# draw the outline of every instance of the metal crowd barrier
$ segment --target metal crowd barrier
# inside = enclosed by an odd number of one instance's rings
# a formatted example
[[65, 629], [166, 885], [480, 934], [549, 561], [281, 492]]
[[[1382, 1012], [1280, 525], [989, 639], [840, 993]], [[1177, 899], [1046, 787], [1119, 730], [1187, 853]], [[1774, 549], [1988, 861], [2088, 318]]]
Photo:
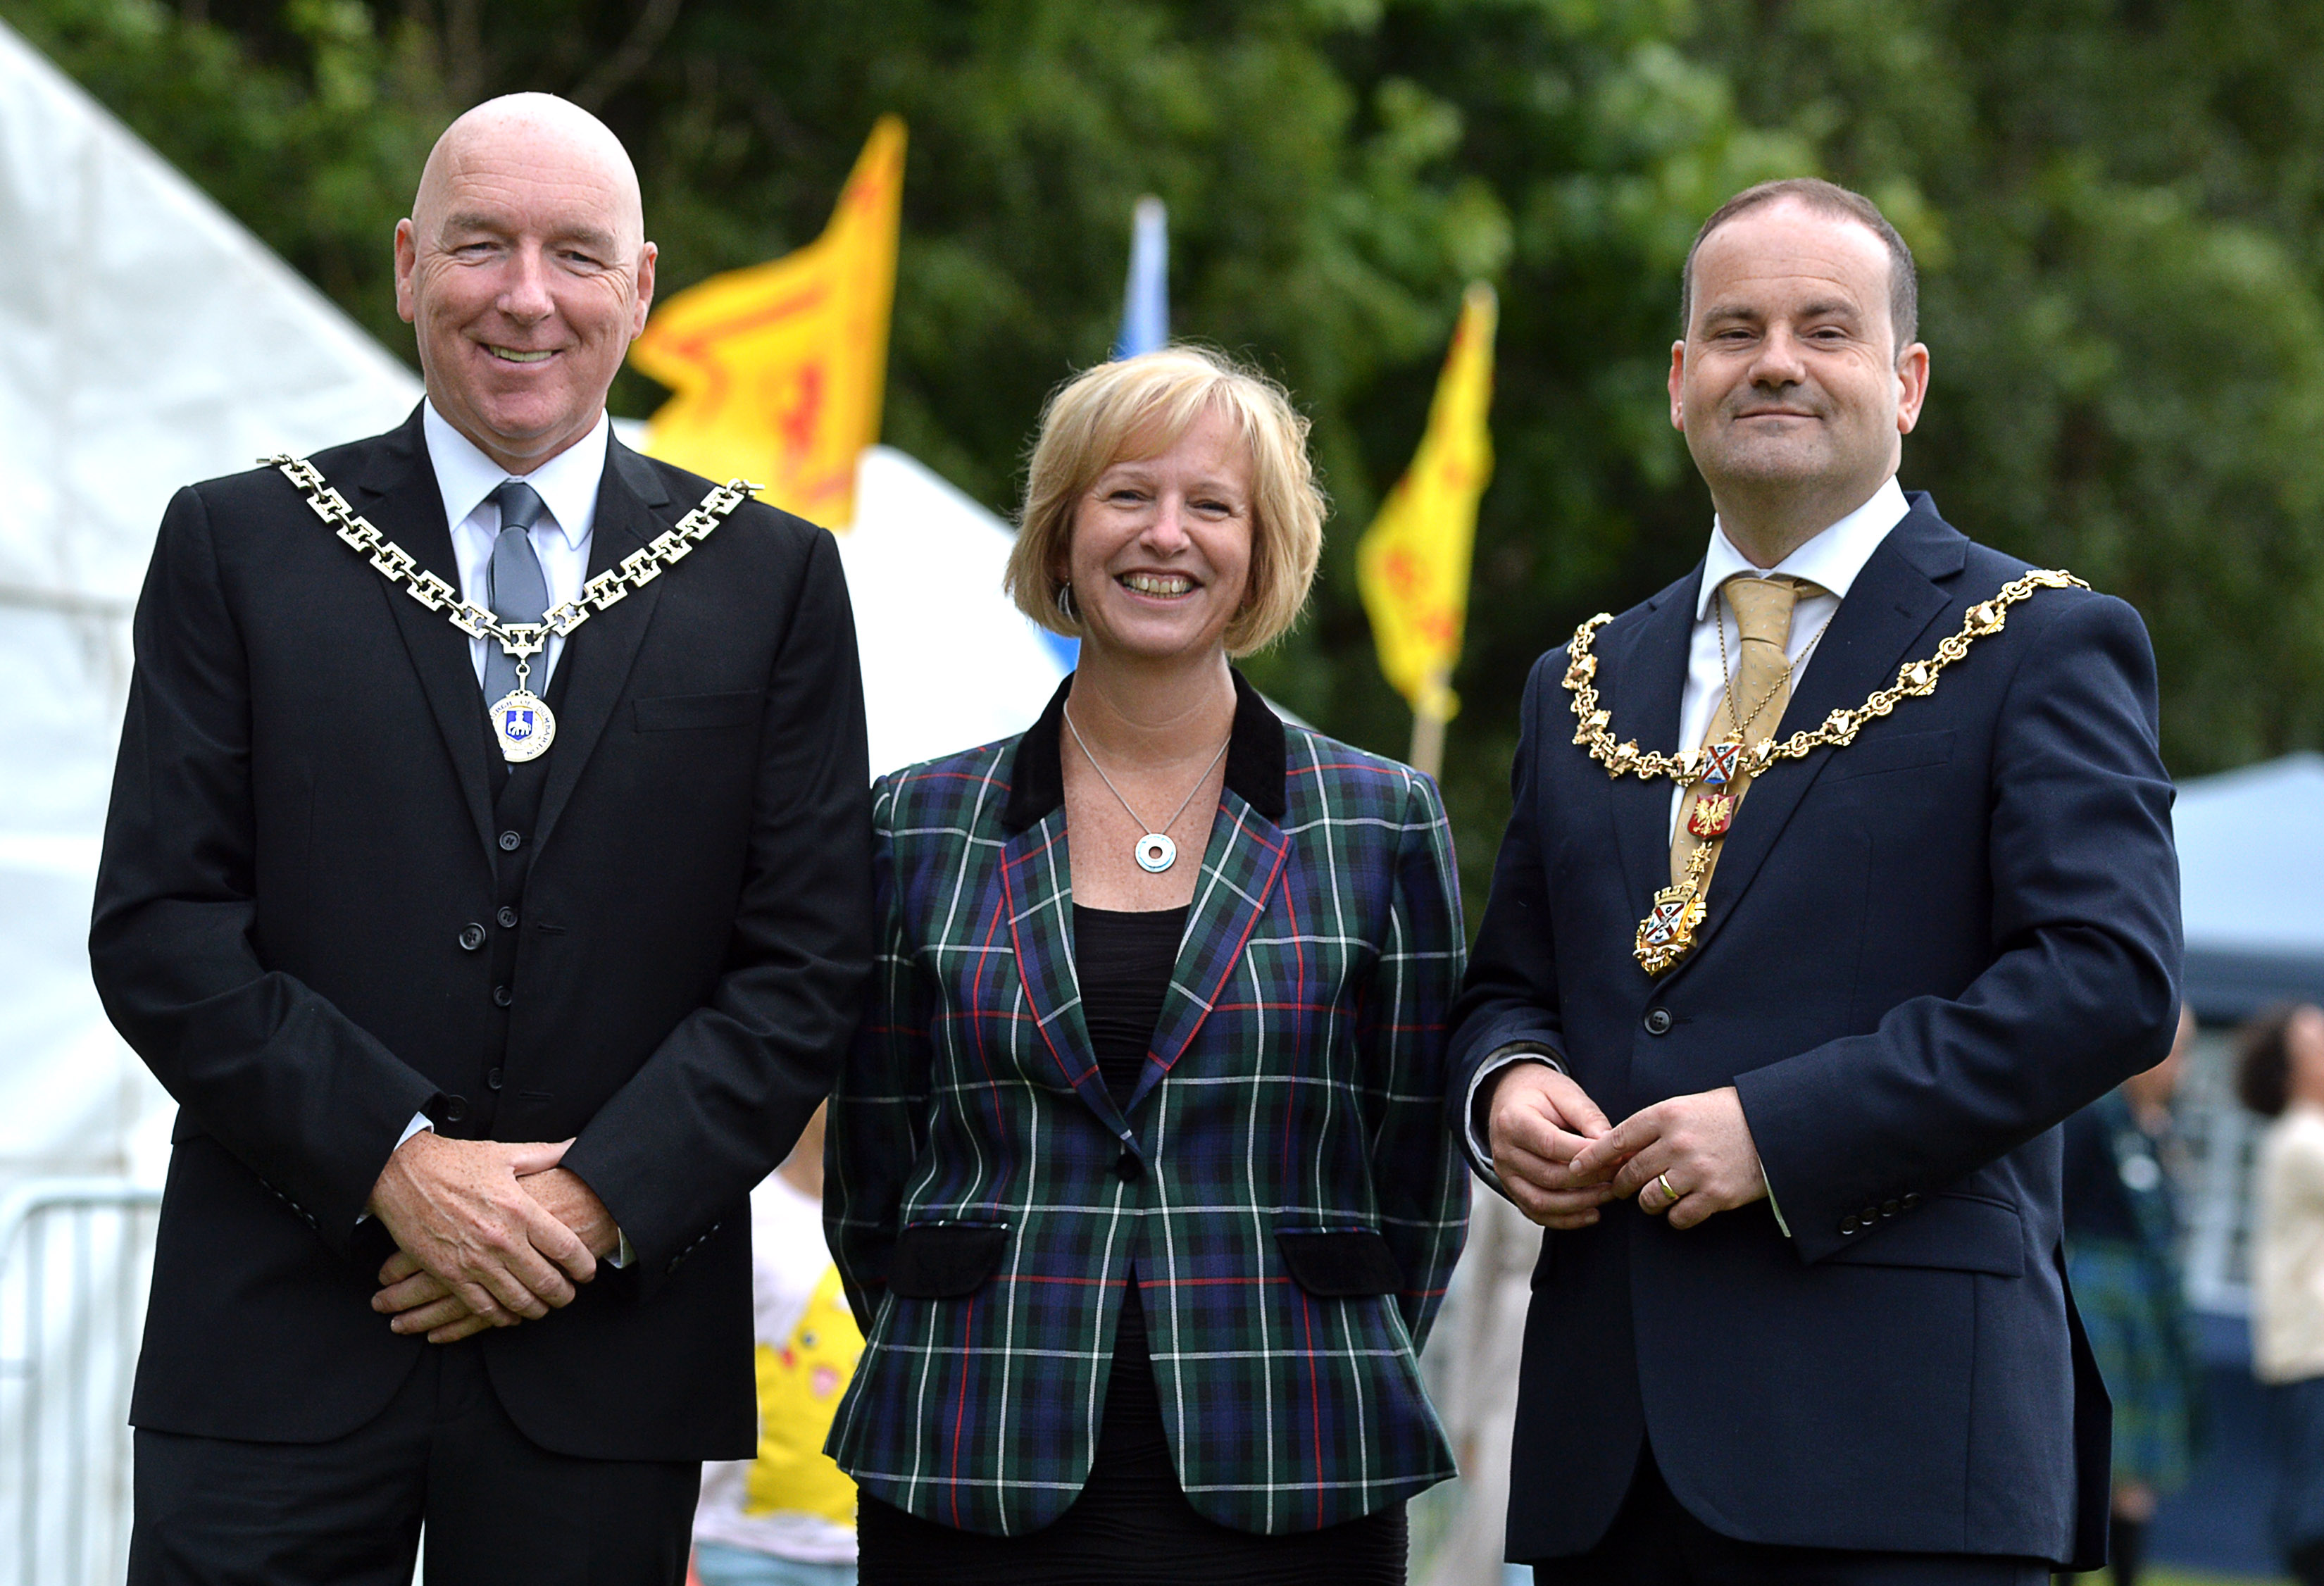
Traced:
[[130, 1512], [131, 1443], [126, 1422], [130, 1386], [142, 1332], [160, 1192], [119, 1180], [75, 1178], [28, 1182], [0, 1198], [0, 1586], [112, 1586], [124, 1577]]

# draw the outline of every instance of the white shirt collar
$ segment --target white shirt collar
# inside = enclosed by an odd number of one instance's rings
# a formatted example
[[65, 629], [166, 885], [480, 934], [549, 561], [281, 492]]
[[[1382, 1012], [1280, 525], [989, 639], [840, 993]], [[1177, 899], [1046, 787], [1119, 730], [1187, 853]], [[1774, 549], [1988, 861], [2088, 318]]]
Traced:
[[[604, 472], [608, 461], [611, 429], [609, 415], [602, 411], [590, 434], [521, 477], [540, 494], [549, 516], [569, 547], [577, 549], [590, 536]], [[443, 500], [447, 527], [456, 530], [499, 485], [514, 475], [487, 456], [441, 416], [430, 400], [423, 403], [423, 426], [428, 451]]]
[[1705, 621], [1720, 585], [1737, 574], [1765, 576], [1778, 573], [1806, 579], [1844, 600], [1856, 576], [1883, 540], [1911, 509], [1893, 475], [1864, 503], [1800, 546], [1773, 569], [1759, 569], [1735, 548], [1715, 518], [1697, 601], [1696, 622]]

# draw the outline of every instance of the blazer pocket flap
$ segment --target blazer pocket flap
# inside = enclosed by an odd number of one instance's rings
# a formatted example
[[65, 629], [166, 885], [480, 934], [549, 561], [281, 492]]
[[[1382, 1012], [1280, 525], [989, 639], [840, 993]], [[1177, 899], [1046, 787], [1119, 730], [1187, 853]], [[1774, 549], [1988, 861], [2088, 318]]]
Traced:
[[702, 729], [746, 724], [757, 720], [764, 705], [761, 695], [753, 690], [743, 692], [638, 697], [633, 703], [636, 731], [644, 732]]
[[1941, 1193], [1863, 1234], [1824, 1259], [1833, 1263], [1950, 1269], [2015, 1277], [2024, 1273], [2023, 1220], [2015, 1207], [2000, 1201]]
[[907, 1299], [945, 1299], [970, 1296], [984, 1285], [998, 1266], [1006, 1247], [1009, 1226], [1005, 1223], [936, 1222], [908, 1225], [899, 1234], [888, 1264], [888, 1286], [893, 1294]]
[[1318, 1297], [1349, 1297], [1394, 1295], [1402, 1288], [1403, 1277], [1399, 1264], [1383, 1235], [1370, 1230], [1341, 1231], [1277, 1231], [1275, 1236], [1284, 1260], [1297, 1286]]
[[1835, 751], [1822, 779], [1831, 782], [1871, 775], [1943, 765], [1951, 760], [1954, 734], [1950, 728], [1902, 734], [1868, 736], [1848, 747]]

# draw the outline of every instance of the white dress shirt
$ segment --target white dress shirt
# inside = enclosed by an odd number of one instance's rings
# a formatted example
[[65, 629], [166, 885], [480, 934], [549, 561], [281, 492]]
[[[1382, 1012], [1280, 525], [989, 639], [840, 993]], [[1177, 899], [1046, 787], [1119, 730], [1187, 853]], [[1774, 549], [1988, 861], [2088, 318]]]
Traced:
[[[450, 529], [463, 596], [489, 609], [491, 551], [500, 530], [500, 512], [491, 495], [503, 483], [519, 476], [540, 495], [546, 508], [529, 536], [542, 567], [549, 607], [577, 596], [586, 577], [598, 493], [610, 451], [611, 420], [603, 412], [591, 433], [525, 475], [512, 475], [441, 417], [430, 401], [422, 413], [426, 443]], [[551, 634], [527, 686], [544, 696], [565, 640]], [[481, 688], [488, 640], [477, 637], [470, 641], [473, 661]]]
[[[1718, 705], [1730, 669], [1739, 663], [1740, 635], [1731, 606], [1719, 593], [1728, 579], [1738, 575], [1796, 576], [1830, 592], [1801, 598], [1794, 606], [1786, 645], [1794, 695], [1812, 659], [1812, 647], [1872, 554], [1910, 509], [1892, 475], [1866, 503], [1799, 547], [1773, 568], [1760, 569], [1736, 549], [1715, 517], [1696, 603], [1687, 679], [1682, 699], [1677, 747], [1691, 748], [1702, 743]], [[1674, 784], [1672, 796], [1671, 836], [1674, 840], [1686, 789]]]
[[[1772, 568], [1759, 568], [1734, 547], [1715, 516], [1694, 612], [1686, 684], [1682, 697], [1676, 748], [1700, 745], [1739, 650], [1740, 638], [1730, 606], [1718, 594], [1726, 580], [1738, 574], [1766, 576], [1780, 574], [1808, 580], [1828, 592], [1801, 599], [1794, 607], [1786, 646], [1793, 693], [1812, 658], [1812, 646], [1846, 596], [1866, 563], [1910, 508], [1893, 475], [1863, 504], [1815, 535]], [[1535, 1048], [1512, 1046], [1485, 1061], [1472, 1081], [1463, 1115], [1475, 1159], [1489, 1166], [1492, 1156], [1479, 1127], [1477, 1102], [1490, 1078], [1516, 1062], [1545, 1062], [1563, 1068], [1549, 1054]], [[1650, 748], [1659, 736], [1652, 724], [1616, 724]], [[1674, 784], [1671, 798], [1670, 833], [1675, 837], [1686, 788]], [[1726, 647], [1726, 666], [1721, 666], [1722, 632]]]
[[[491, 550], [501, 529], [499, 508], [491, 497], [503, 483], [520, 476], [541, 496], [545, 510], [528, 533], [543, 571], [549, 608], [577, 596], [586, 581], [598, 494], [609, 456], [611, 418], [602, 411], [595, 428], [581, 439], [526, 475], [512, 475], [447, 421], [429, 401], [423, 403], [423, 432], [453, 541], [462, 596], [489, 609]], [[526, 686], [545, 696], [565, 639], [552, 634]], [[488, 639], [471, 639], [472, 661], [481, 694]], [[397, 1141], [398, 1147], [433, 1126], [424, 1112], [415, 1114]], [[608, 1264], [621, 1268], [632, 1258], [625, 1232]]]

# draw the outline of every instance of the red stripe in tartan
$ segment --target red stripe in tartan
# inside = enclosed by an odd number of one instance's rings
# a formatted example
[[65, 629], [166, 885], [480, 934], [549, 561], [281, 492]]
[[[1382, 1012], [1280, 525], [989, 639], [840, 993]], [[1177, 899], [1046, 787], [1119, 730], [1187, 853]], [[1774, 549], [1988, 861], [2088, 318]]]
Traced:
[[[1286, 888], [1283, 901], [1294, 945], [1296, 984], [1304, 991], [1305, 982], [1304, 945], [1301, 942], [1293, 889]], [[1293, 1182], [1293, 1124], [1298, 1109], [1287, 1107], [1284, 1109], [1283, 1147], [1281, 1172], [1284, 1183]], [[1289, 1078], [1295, 1084], [1300, 1077], [1301, 1043], [1294, 1042]]]
[[1302, 1311], [1305, 1334], [1305, 1357], [1310, 1383], [1311, 1415], [1314, 1430], [1314, 1465], [1318, 1478], [1316, 1485], [1316, 1526], [1322, 1527], [1324, 1514], [1322, 1482], [1324, 1468], [1323, 1442], [1321, 1425], [1321, 1398], [1313, 1334], [1313, 1301], [1303, 1296]]
[[1304, 765], [1287, 768], [1286, 778], [1296, 778], [1324, 772], [1356, 772], [1401, 783], [1404, 774], [1401, 768], [1356, 762], [1321, 762], [1311, 765]]
[[[960, 1388], [957, 1404], [951, 1466], [953, 1523], [956, 1528], [960, 1526], [958, 1465], [963, 1441], [970, 1373], [964, 1369], [960, 1372]], [[970, 1347], [975, 1301], [972, 1296], [964, 1310], [962, 1351], [964, 1357]]]

